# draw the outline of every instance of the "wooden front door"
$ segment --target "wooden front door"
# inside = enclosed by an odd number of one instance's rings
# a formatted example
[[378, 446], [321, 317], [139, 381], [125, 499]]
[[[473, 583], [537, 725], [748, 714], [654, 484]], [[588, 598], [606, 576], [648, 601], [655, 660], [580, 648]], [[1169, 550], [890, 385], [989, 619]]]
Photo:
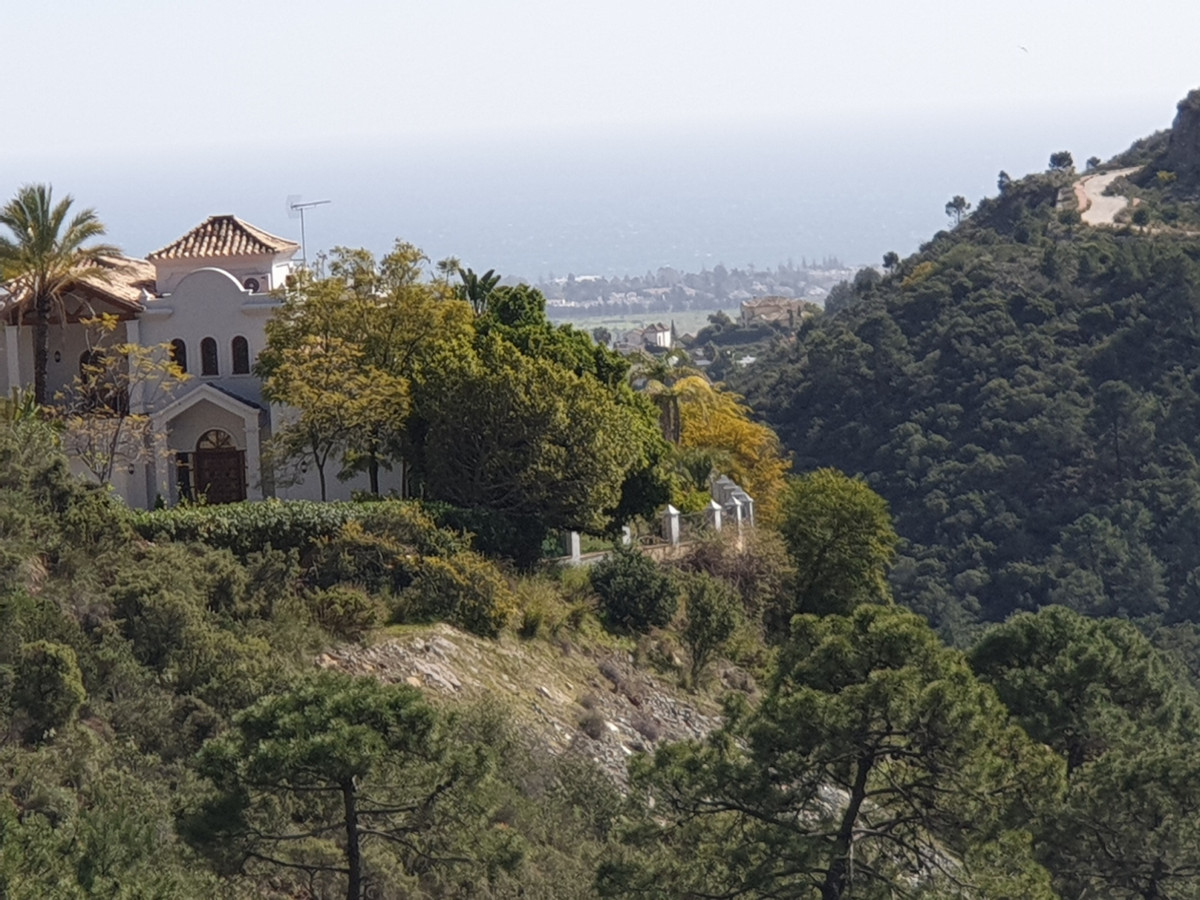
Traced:
[[194, 461], [194, 489], [211, 505], [246, 500], [245, 452], [237, 449], [227, 433], [217, 430], [206, 432], [198, 443]]

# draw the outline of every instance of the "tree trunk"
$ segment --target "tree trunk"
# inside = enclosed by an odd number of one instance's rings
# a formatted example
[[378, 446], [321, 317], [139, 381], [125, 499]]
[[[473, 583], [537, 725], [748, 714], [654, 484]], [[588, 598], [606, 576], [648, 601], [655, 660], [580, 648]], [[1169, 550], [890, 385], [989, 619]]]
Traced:
[[51, 298], [47, 296], [37, 296], [34, 306], [35, 317], [34, 334], [34, 393], [36, 404], [46, 405], [48, 401], [48, 391], [47, 376], [49, 352], [49, 331], [51, 307]]
[[380, 465], [377, 456], [373, 451], [368, 463], [369, 485], [369, 489], [372, 495], [376, 497], [380, 497], [379, 482], [379, 473]]
[[353, 777], [342, 784], [346, 838], [346, 855], [348, 874], [347, 900], [362, 900], [362, 865], [359, 835], [357, 827], [356, 786]]
[[867, 779], [873, 762], [873, 757], [868, 756], [858, 759], [854, 780], [838, 832], [832, 848], [832, 856], [821, 891], [822, 900], [840, 900], [844, 893], [851, 875], [851, 851], [854, 831], [859, 813], [866, 796]]

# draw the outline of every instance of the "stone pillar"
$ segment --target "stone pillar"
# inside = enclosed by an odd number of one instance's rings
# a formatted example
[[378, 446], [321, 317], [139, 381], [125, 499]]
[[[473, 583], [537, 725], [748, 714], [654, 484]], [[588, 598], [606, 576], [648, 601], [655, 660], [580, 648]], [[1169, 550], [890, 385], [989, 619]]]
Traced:
[[735, 522], [740, 535], [742, 529], [744, 514], [744, 510], [742, 501], [736, 497], [732, 497], [729, 503], [728, 510]]
[[744, 549], [743, 532], [743, 525], [745, 514], [745, 508], [743, 503], [738, 497], [734, 496], [731, 500], [731, 511], [735, 519], [736, 523], [737, 534], [735, 542], [736, 547], [740, 550]]
[[153, 505], [154, 496], [159, 493], [169, 507], [175, 504], [179, 501], [177, 486], [175, 482], [175, 459], [169, 448], [166, 431], [167, 426], [165, 422], [155, 422], [153, 429], [154, 433], [151, 438], [153, 446], [151, 459], [147, 465], [149, 482], [154, 486], [153, 490], [148, 489], [149, 503]]
[[630, 526], [627, 525], [622, 527], [622, 532], [621, 541], [622, 545], [627, 547], [632, 544], [633, 540], [632, 530]]
[[579, 532], [575, 531], [571, 531], [567, 533], [568, 555], [572, 564], [578, 564], [581, 560], [581, 537]]
[[744, 491], [740, 489], [732, 495], [741, 503], [743, 518], [749, 526], [754, 526], [754, 500]]
[[681, 519], [679, 510], [668, 503], [663, 515], [663, 535], [669, 544], [676, 545], [680, 544], [681, 534]]
[[262, 468], [260, 433], [259, 423], [256, 416], [255, 419], [245, 421], [246, 447], [245, 453], [247, 472], [247, 487], [258, 487], [262, 499], [267, 499], [268, 493], [266, 481], [263, 477]]
[[714, 500], [710, 500], [705, 513], [707, 522], [712, 529], [716, 532], [722, 531], [722, 506]]

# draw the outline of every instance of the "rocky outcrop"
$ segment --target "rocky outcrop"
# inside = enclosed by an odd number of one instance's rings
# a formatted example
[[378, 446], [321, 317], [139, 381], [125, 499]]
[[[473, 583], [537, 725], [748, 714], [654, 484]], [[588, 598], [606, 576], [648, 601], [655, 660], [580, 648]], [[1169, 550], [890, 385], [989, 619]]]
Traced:
[[[369, 645], [341, 645], [318, 656], [317, 665], [391, 683], [407, 683], [449, 702], [489, 701], [503, 703], [516, 718], [527, 738], [553, 754], [576, 754], [594, 761], [620, 785], [625, 784], [628, 759], [633, 753], [651, 751], [659, 742], [702, 738], [721, 724], [716, 703], [682, 692], [644, 667], [636, 666], [630, 653], [541, 640], [522, 641], [509, 637], [496, 641], [483, 640], [441, 624]], [[753, 678], [729, 665], [717, 665], [712, 675], [726, 689], [755, 694]]]
[[1178, 104], [1176, 117], [1171, 130], [1164, 163], [1164, 167], [1180, 176], [1200, 177], [1200, 88], [1192, 91]]

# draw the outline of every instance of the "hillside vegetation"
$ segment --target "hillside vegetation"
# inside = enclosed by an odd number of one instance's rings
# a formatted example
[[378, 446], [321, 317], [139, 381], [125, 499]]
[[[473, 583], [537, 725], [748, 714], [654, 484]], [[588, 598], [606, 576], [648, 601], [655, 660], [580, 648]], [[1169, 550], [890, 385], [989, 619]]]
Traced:
[[[1200, 900], [1200, 446], [1200, 249], [1184, 229], [1088, 230], [1069, 204], [1069, 154], [1058, 154], [1054, 172], [1011, 180], [969, 217], [961, 197], [946, 206], [960, 222], [912, 256], [838, 290], [839, 306], [804, 323], [794, 344], [747, 371], [742, 388], [793, 450], [800, 474], [789, 477], [776, 434], [735, 394], [691, 369], [683, 356], [622, 360], [573, 329], [549, 326], [541, 296], [525, 286], [454, 298], [446, 282], [425, 283], [406, 244], [382, 262], [344, 250], [342, 274], [306, 284], [277, 321], [265, 368], [273, 389], [308, 399], [286, 453], [372, 473], [405, 458], [434, 502], [373, 497], [348, 503], [263, 502], [131, 512], [107, 489], [71, 477], [59, 428], [34, 402], [0, 407], [0, 898], [531, 899], [795, 898], [799, 900]], [[714, 471], [730, 472], [755, 495], [759, 523], [708, 534], [700, 526], [662, 561], [621, 544], [586, 569], [537, 562], [543, 537], [564, 526], [605, 533], [669, 497], [699, 512]], [[455, 325], [455, 353], [417, 327], [424, 309]], [[378, 334], [417, 343], [401, 365]], [[356, 403], [366, 382], [393, 404]]]
[[1058, 602], [1089, 615], [1146, 618], [1177, 625], [1200, 618], [1200, 441], [1196, 426], [1200, 398], [1200, 242], [1185, 234], [1087, 228], [1054, 204], [1071, 175], [1052, 172], [1002, 183], [1002, 191], [951, 232], [942, 232], [885, 278], [857, 284], [852, 307], [808, 322], [793, 345], [759, 364], [735, 384], [779, 435], [802, 469], [831, 465], [862, 475], [890, 504], [904, 545], [891, 577], [898, 596], [958, 640], [967, 640], [975, 625]]

